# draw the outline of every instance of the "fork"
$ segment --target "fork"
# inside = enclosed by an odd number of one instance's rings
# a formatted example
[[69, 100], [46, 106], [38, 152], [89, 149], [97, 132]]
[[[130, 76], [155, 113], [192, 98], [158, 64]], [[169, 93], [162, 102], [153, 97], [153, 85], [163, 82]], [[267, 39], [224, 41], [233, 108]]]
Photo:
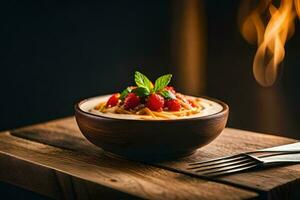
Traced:
[[[228, 156], [207, 161], [189, 163], [187, 170], [191, 171], [199, 175], [211, 177], [214, 176], [218, 176], [236, 172], [247, 170], [252, 168], [256, 168], [265, 166], [282, 164], [287, 163], [300, 163], [300, 150], [256, 150], [258, 151], [253, 151], [239, 154], [231, 156]], [[263, 155], [254, 155], [258, 153]]]

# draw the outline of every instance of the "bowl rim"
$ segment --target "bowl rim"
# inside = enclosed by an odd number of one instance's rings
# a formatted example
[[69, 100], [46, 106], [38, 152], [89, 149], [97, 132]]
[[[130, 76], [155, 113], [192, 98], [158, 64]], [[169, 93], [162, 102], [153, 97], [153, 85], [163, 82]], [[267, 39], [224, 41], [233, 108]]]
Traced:
[[148, 119], [144, 120], [136, 119], [123, 119], [101, 116], [93, 113], [87, 112], [81, 109], [79, 106], [85, 102], [89, 101], [91, 99], [104, 96], [108, 96], [112, 94], [105, 94], [107, 95], [92, 96], [94, 97], [84, 98], [79, 100], [75, 103], [74, 108], [75, 112], [78, 112], [86, 116], [99, 119], [100, 120], [104, 120], [119, 121], [126, 122], [124, 121], [130, 122], [134, 121], [135, 122], [152, 122], [150, 123], [160, 122], [158, 123], [164, 122], [168, 123], [169, 122], [178, 122], [187, 121], [202, 120], [206, 120], [214, 118], [228, 114], [229, 110], [229, 106], [227, 104], [220, 100], [202, 95], [200, 96], [191, 96], [193, 97], [197, 97], [207, 99], [211, 101], [213, 101], [221, 105], [223, 108], [222, 110], [216, 113], [204, 116], [192, 118], [188, 118], [172, 119], [164, 119], [152, 120]]

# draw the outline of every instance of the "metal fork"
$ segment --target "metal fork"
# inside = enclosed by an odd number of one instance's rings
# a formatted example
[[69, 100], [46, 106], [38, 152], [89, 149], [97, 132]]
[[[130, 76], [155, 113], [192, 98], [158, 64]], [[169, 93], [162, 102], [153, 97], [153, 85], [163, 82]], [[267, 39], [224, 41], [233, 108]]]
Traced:
[[[285, 151], [277, 150], [279, 151], [273, 150], [260, 150], [256, 151], [252, 151], [231, 156], [228, 156], [220, 158], [207, 161], [190, 163], [188, 165], [190, 166], [186, 169], [199, 175], [206, 176], [218, 176], [227, 174], [241, 171], [253, 168], [260, 167], [268, 165], [280, 164], [285, 163], [300, 163], [300, 150], [291, 150]], [[290, 157], [287, 159], [281, 156], [293, 155], [291, 154], [298, 154], [298, 156]], [[263, 155], [254, 155], [258, 153]], [[281, 160], [277, 159], [281, 157]]]

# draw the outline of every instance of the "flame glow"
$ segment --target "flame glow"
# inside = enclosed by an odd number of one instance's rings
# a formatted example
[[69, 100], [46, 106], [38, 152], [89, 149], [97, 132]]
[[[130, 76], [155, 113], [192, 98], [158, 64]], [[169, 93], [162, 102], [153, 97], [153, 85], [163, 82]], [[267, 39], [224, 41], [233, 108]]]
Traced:
[[[258, 48], [254, 58], [253, 69], [254, 76], [258, 83], [265, 87], [270, 86], [276, 81], [279, 65], [283, 60], [285, 55], [285, 51], [284, 47], [286, 42], [294, 33], [294, 21], [296, 14], [300, 15], [300, 0], [281, 0], [280, 5], [276, 7], [272, 1], [273, 0], [261, 0], [258, 6], [251, 11], [250, 14], [243, 18], [241, 24], [241, 31], [244, 38], [250, 43], [257, 43]], [[240, 12], [244, 14], [248, 12], [249, 13], [250, 2], [244, 1], [241, 7]]]

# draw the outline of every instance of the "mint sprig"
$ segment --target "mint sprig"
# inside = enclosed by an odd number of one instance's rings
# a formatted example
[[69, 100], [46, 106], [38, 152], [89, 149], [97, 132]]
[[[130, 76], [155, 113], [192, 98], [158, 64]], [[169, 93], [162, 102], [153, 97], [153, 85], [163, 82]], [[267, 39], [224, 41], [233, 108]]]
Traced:
[[134, 75], [134, 78], [135, 82], [138, 87], [133, 89], [132, 87], [128, 87], [124, 90], [121, 92], [120, 99], [124, 100], [127, 95], [132, 92], [136, 94], [137, 96], [144, 97], [149, 95], [152, 93], [157, 93], [163, 96], [164, 98], [169, 99], [176, 99], [175, 95], [171, 92], [163, 89], [170, 83], [172, 76], [171, 74], [168, 74], [158, 77], [155, 82], [155, 86], [153, 86], [152, 82], [143, 74], [137, 71], [136, 71]]
[[120, 95], [120, 99], [122, 100], [125, 99], [126, 96], [132, 91], [131, 87], [128, 87], [122, 91]]
[[165, 75], [164, 75], [160, 77], [157, 79], [156, 79], [154, 88], [154, 92], [157, 92], [162, 90], [163, 89], [170, 83], [172, 76], [171, 74], [167, 74]]
[[171, 91], [167, 90], [164, 90], [160, 92], [160, 95], [167, 99], [176, 99], [176, 97]]
[[141, 73], [137, 71], [135, 73], [135, 82], [138, 87], [141, 87], [146, 88], [150, 91], [152, 91], [153, 85], [151, 81], [144, 75]]
[[150, 90], [148, 88], [142, 87], [138, 87], [132, 90], [133, 94], [134, 93], [138, 96], [142, 97], [150, 95]]

